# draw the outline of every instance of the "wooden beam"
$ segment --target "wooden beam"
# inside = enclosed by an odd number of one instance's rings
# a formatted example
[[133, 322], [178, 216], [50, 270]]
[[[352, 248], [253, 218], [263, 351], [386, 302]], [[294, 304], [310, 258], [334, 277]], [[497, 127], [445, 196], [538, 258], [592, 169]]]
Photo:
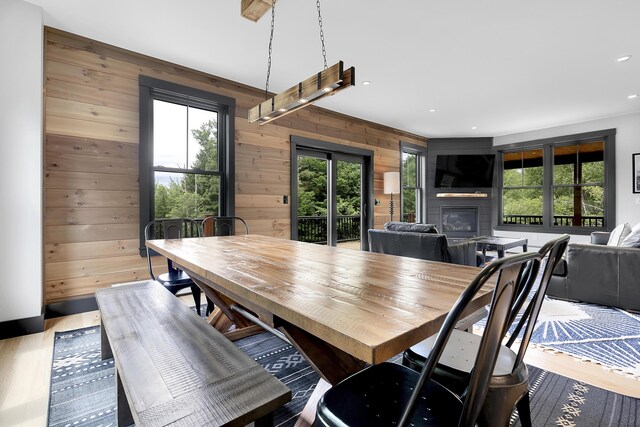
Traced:
[[272, 0], [241, 0], [241, 15], [246, 18], [255, 22], [257, 22], [272, 6]]

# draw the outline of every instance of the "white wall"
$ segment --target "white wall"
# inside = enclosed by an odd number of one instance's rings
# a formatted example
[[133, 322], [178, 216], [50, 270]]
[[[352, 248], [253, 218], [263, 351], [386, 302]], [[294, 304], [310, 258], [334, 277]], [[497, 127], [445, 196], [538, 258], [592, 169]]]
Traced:
[[[632, 153], [640, 153], [640, 113], [602, 119], [550, 128], [508, 135], [496, 137], [494, 139], [494, 146], [574, 134], [616, 128], [616, 224], [627, 222], [632, 226], [640, 222], [640, 194], [632, 193]], [[510, 237], [528, 237], [531, 246], [539, 246], [557, 235], [542, 233], [531, 233], [495, 231], [495, 235]], [[572, 235], [571, 242], [589, 242], [589, 236]]]
[[37, 316], [41, 315], [43, 272], [43, 201], [43, 176], [43, 20], [41, 8], [19, 0], [0, 0], [0, 56], [2, 63], [0, 70], [0, 178], [0, 223], [2, 238], [0, 246], [0, 258], [4, 273], [0, 285], [0, 322]]

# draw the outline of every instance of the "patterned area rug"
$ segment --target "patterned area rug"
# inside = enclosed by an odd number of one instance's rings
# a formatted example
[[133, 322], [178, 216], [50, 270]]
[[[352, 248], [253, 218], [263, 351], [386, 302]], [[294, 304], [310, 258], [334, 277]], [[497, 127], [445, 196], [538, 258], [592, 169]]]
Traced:
[[[52, 370], [48, 426], [64, 427], [81, 426], [116, 426], [116, 394], [113, 359], [100, 361], [100, 327], [96, 326], [55, 334]], [[268, 333], [264, 333], [236, 341], [235, 344], [286, 385], [292, 390], [292, 400], [274, 414], [274, 426], [292, 426], [308, 400], [320, 378], [299, 353], [289, 345]]]
[[[580, 382], [533, 367], [529, 366], [529, 378], [531, 402], [531, 413], [533, 426], [593, 427], [598, 426], [640, 426], [640, 400], [614, 393]], [[514, 411], [511, 426], [521, 426]]]
[[[100, 361], [100, 328], [96, 326], [67, 332], [56, 333], [52, 369], [50, 404], [48, 425], [58, 427], [87, 426], [116, 426], [115, 405], [116, 398], [113, 360]], [[640, 424], [640, 400], [613, 393], [535, 368], [530, 368], [532, 418], [534, 426], [631, 426]], [[288, 386], [292, 391], [293, 400], [276, 412], [274, 422], [275, 426], [293, 426], [318, 381], [318, 376], [295, 349], [270, 334], [264, 333], [235, 342], [238, 346]], [[519, 426], [518, 417], [514, 414], [512, 425]], [[396, 357], [392, 360], [400, 362], [400, 358]]]
[[623, 310], [591, 304], [569, 302], [545, 298], [531, 341], [535, 347], [548, 351], [565, 353], [582, 360], [596, 363], [613, 372], [640, 379], [640, 316], [629, 313]]

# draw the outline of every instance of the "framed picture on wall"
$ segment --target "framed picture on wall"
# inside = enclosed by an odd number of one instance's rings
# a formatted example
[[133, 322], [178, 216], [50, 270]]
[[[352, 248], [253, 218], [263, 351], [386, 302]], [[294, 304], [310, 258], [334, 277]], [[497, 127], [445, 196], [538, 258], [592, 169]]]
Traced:
[[632, 155], [632, 163], [633, 183], [633, 193], [640, 193], [640, 153], [636, 153]]

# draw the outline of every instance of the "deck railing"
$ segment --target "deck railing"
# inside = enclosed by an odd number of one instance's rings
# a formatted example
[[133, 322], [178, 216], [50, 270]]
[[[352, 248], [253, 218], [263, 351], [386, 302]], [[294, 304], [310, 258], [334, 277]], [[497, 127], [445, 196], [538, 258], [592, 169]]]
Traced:
[[[503, 218], [503, 224], [535, 225], [543, 225], [543, 215], [505, 215]], [[604, 217], [600, 216], [582, 216], [580, 226], [585, 227], [604, 227]], [[574, 226], [574, 217], [566, 215], [558, 215], [553, 217], [553, 226]]]
[[[301, 241], [315, 243], [327, 243], [328, 227], [327, 217], [323, 216], [302, 216], [298, 218], [298, 240]], [[360, 240], [361, 232], [360, 216], [355, 215], [351, 216], [337, 216], [337, 242], [355, 241]]]

